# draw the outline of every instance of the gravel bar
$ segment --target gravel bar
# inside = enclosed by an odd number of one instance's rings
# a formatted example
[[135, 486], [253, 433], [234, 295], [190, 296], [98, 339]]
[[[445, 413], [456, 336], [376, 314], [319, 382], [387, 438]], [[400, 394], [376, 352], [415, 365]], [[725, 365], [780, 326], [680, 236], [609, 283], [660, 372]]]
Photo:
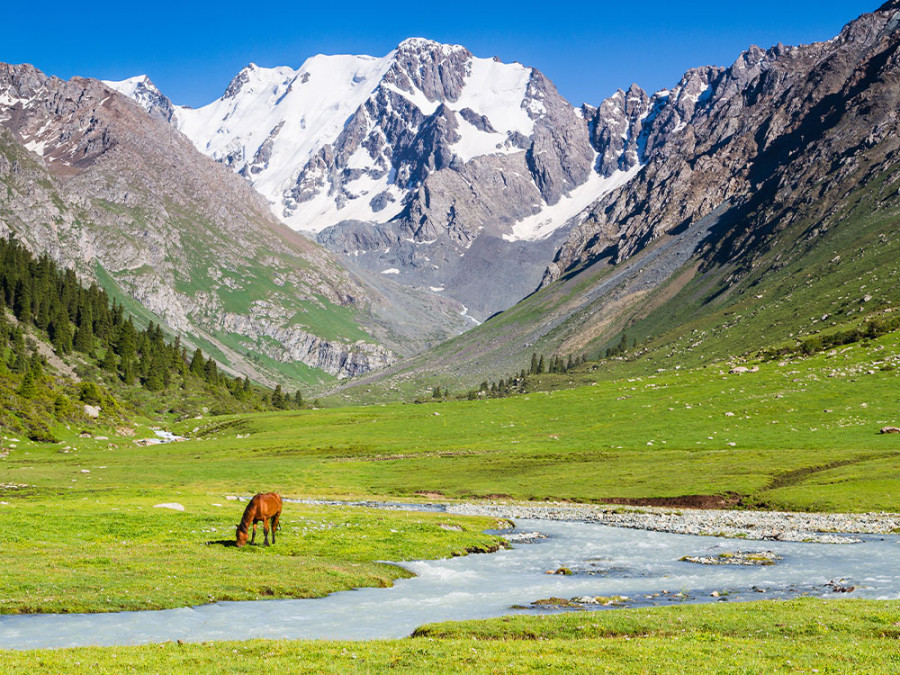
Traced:
[[874, 513], [854, 514], [675, 509], [658, 507], [638, 507], [602, 506], [550, 503], [537, 505], [494, 503], [446, 504], [447, 513], [463, 515], [482, 515], [511, 519], [515, 518], [589, 522], [613, 526], [682, 534], [716, 536], [753, 540], [786, 541], [825, 543], [857, 543], [862, 540], [853, 534], [887, 534], [900, 532], [900, 514], [888, 513]]

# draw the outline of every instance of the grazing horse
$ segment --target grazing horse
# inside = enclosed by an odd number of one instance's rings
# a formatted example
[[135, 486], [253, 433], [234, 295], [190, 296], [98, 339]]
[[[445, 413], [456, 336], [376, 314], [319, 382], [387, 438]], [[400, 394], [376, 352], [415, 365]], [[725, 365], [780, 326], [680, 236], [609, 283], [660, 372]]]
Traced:
[[264, 530], [264, 545], [269, 547], [268, 534], [271, 526], [272, 538], [272, 544], [275, 544], [275, 535], [282, 509], [282, 500], [277, 493], [258, 493], [251, 499], [244, 512], [241, 521], [237, 526], [236, 533], [236, 547], [242, 547], [247, 543], [248, 529], [252, 523], [253, 533], [250, 542], [251, 546], [254, 542], [256, 531], [256, 522], [262, 522]]

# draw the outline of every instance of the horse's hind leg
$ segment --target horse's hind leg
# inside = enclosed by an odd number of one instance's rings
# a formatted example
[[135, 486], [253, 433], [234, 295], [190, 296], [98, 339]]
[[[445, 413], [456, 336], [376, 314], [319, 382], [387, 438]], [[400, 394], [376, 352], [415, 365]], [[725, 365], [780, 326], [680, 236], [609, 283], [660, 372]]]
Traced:
[[[268, 547], [269, 543], [268, 538], [270, 526], [270, 519], [263, 519], [264, 537], [264, 546]], [[274, 542], [274, 530], [273, 532], [273, 544]]]
[[275, 544], [275, 534], [278, 527], [279, 520], [281, 513], [280, 511], [273, 516], [272, 521], [272, 544]]

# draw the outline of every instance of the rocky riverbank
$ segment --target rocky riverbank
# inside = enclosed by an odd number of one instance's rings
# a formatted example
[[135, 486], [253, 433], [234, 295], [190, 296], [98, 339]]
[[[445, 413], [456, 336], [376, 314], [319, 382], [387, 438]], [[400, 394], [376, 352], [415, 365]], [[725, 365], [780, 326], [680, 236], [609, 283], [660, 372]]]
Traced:
[[590, 522], [619, 527], [694, 535], [718, 536], [754, 540], [814, 542], [819, 543], [857, 543], [861, 540], [853, 534], [877, 534], [900, 533], [900, 514], [886, 513], [850, 514], [707, 510], [677, 510], [654, 507], [636, 507], [579, 505], [556, 503], [533, 505], [490, 503], [478, 504], [447, 504], [447, 512], [462, 515], [486, 515], [501, 518], [518, 518]]

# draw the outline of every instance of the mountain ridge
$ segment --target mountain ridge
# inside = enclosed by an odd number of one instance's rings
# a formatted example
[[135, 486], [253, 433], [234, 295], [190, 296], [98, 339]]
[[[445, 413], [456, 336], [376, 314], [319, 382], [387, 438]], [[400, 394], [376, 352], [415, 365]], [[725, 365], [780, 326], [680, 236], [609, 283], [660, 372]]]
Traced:
[[268, 383], [298, 376], [309, 384], [323, 377], [346, 377], [386, 364], [420, 341], [447, 335], [446, 326], [465, 326], [457, 307], [437, 299], [420, 299], [405, 291], [405, 306], [395, 314], [409, 313], [423, 327], [418, 336], [393, 321], [390, 307], [372, 316], [372, 308], [385, 308], [387, 295], [370, 287], [309, 239], [300, 237], [273, 218], [262, 198], [241, 179], [196, 151], [190, 142], [159, 117], [150, 116], [99, 81], [81, 78], [64, 81], [44, 75], [31, 66], [0, 66], [0, 178], [8, 190], [0, 208], [0, 234], [14, 234], [34, 252], [47, 252], [57, 261], [103, 283], [118, 294], [135, 299], [176, 332], [191, 334], [224, 364]]
[[[363, 269], [395, 275], [395, 280], [457, 299], [480, 320], [514, 303], [537, 286], [547, 262], [560, 243], [565, 224], [598, 195], [573, 192], [586, 185], [602, 194], [607, 185], [600, 178], [628, 179], [632, 160], [622, 172], [598, 161], [583, 114], [560, 96], [551, 82], [534, 68], [476, 57], [463, 47], [411, 37], [384, 57], [319, 55], [306, 60], [299, 69], [246, 67], [232, 80], [221, 99], [196, 110], [176, 107], [172, 122], [202, 151], [241, 174], [268, 199], [274, 213], [285, 223], [308, 234]], [[127, 93], [134, 87], [127, 81], [109, 84]], [[468, 281], [476, 269], [482, 283], [474, 285]], [[496, 264], [486, 268], [482, 259], [492, 259]], [[150, 110], [156, 104], [138, 101]], [[566, 200], [565, 209], [553, 209]]]

